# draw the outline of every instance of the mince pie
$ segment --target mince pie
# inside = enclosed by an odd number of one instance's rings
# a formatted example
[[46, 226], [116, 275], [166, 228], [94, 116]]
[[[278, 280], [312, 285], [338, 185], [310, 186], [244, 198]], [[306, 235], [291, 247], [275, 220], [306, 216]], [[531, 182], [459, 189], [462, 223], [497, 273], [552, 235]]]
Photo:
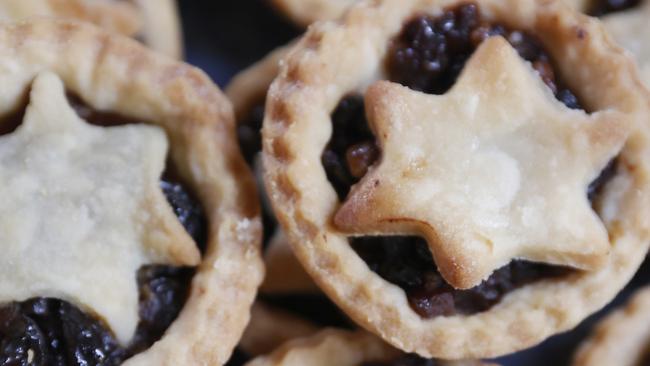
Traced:
[[590, 338], [582, 345], [575, 357], [573, 365], [578, 366], [616, 365], [623, 366], [646, 366], [650, 364], [650, 288], [639, 290], [624, 308], [618, 310], [611, 314], [597, 326]]
[[260, 247], [262, 230], [254, 183], [235, 142], [234, 120], [231, 105], [205, 74], [192, 67], [155, 54], [127, 38], [109, 34], [90, 25], [44, 20], [0, 26], [0, 63], [7, 66], [0, 71], [3, 85], [0, 107], [4, 117], [0, 137], [0, 178], [4, 192], [0, 227], [3, 249], [0, 270], [0, 364], [61, 365], [156, 365], [223, 364], [229, 357], [248, 321], [249, 310], [263, 275]]
[[528, 0], [448, 1], [385, 0], [359, 2], [338, 24], [330, 22], [313, 24], [281, 65], [279, 76], [268, 91], [263, 133], [265, 182], [275, 213], [297, 256], [315, 281], [353, 320], [405, 352], [446, 359], [494, 357], [531, 346], [556, 333], [569, 329], [611, 300], [636, 271], [648, 249], [650, 189], [646, 178], [650, 172], [647, 127], [649, 99], [632, 61], [613, 44], [598, 21], [575, 12], [562, 3]]
[[444, 361], [422, 358], [414, 354], [405, 354], [389, 346], [378, 338], [363, 331], [347, 331], [331, 328], [322, 331], [312, 336], [293, 340], [284, 344], [272, 353], [268, 355], [259, 357], [249, 362], [245, 366], [300, 366], [304, 365], [321, 366], [400, 366], [404, 365], [413, 366], [475, 366], [488, 365], [477, 361]]
[[182, 53], [180, 24], [177, 12], [175, 0], [3, 0], [0, 4], [0, 21], [13, 21], [39, 17], [54, 17], [81, 20], [93, 23], [113, 32], [135, 37], [150, 47], [175, 58], [180, 58]]
[[650, 33], [650, 23], [647, 22], [650, 17], [650, 0], [582, 0], [580, 4], [579, 8], [588, 14], [600, 17], [605, 25], [607, 29], [617, 42], [633, 54], [638, 62], [645, 85], [650, 86], [650, 40], [648, 36]]
[[270, 0], [272, 4], [288, 17], [292, 21], [301, 26], [306, 27], [315, 21], [336, 19], [342, 15], [346, 9], [359, 0]]

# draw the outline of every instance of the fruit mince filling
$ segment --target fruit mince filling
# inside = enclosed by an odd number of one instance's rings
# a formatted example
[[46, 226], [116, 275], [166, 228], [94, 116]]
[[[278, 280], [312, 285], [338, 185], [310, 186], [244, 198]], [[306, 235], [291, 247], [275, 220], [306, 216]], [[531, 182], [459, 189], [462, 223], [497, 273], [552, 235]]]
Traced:
[[[485, 38], [498, 35], [504, 37], [518, 52], [521, 57], [529, 62], [560, 102], [573, 109], [582, 109], [580, 102], [574, 93], [559, 79], [549, 55], [542, 44], [533, 34], [482, 20], [477, 5], [466, 3], [450, 9], [435, 17], [424, 15], [415, 17], [406, 23], [402, 31], [392, 42], [386, 61], [386, 67], [390, 81], [400, 83], [412, 89], [432, 94], [443, 94], [451, 88], [471, 55]], [[516, 260], [496, 271], [480, 285], [468, 290], [456, 290], [446, 283], [438, 271], [426, 241], [418, 237], [362, 237], [350, 239], [351, 246], [373, 271], [386, 280], [403, 288], [414, 311], [425, 318], [458, 314], [473, 314], [487, 310], [499, 302], [508, 292], [537, 281], [551, 279], [574, 273], [568, 268]], [[352, 185], [359, 181], [381, 154], [366, 120], [363, 99], [356, 94], [344, 98], [332, 114], [333, 134], [322, 155], [322, 162], [329, 180], [341, 200], [345, 199]], [[593, 182], [586, 193], [592, 202], [615, 173], [617, 160], [613, 160], [598, 179]]]
[[644, 0], [592, 0], [587, 9], [587, 14], [594, 16], [602, 16], [611, 13], [623, 11], [639, 6]]
[[[140, 320], [133, 339], [127, 347], [121, 347], [105, 323], [93, 314], [85, 313], [75, 306], [63, 300], [51, 298], [35, 298], [20, 302], [14, 302], [0, 306], [0, 365], [66, 366], [71, 365], [119, 365], [126, 359], [148, 348], [161, 337], [180, 312], [188, 296], [194, 269], [159, 265], [148, 265], [140, 268], [135, 277], [139, 290], [139, 312]], [[169, 163], [160, 183], [161, 188], [178, 218], [203, 252], [205, 248], [207, 228], [206, 219], [201, 205], [176, 175]], [[90, 123], [102, 126], [114, 126], [139, 122], [129, 118], [111, 113], [98, 112], [87, 106], [78, 98], [69, 95], [70, 102], [81, 117]], [[0, 134], [11, 133], [21, 122], [24, 113], [24, 109], [4, 119]]]

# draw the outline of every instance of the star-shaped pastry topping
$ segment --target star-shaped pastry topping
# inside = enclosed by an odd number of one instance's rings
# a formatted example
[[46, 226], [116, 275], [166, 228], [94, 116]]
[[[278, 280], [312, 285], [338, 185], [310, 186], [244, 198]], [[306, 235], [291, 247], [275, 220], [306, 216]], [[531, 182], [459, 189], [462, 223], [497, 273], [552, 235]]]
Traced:
[[52, 73], [42, 73], [34, 82], [23, 123], [14, 133], [0, 137], [0, 290], [0, 302], [20, 301], [33, 297], [53, 297], [67, 300], [104, 319], [122, 344], [127, 344], [133, 335], [138, 321], [138, 291], [135, 274], [142, 265], [153, 263], [176, 265], [197, 265], [200, 259], [197, 248], [176, 217], [159, 187], [159, 180], [165, 165], [167, 142], [164, 132], [156, 126], [136, 125], [106, 128], [89, 125], [78, 117], [68, 103], [62, 81]]
[[650, 88], [650, 1], [645, 1], [641, 7], [635, 8], [622, 12], [618, 12], [607, 15], [603, 19], [604, 24], [608, 30], [620, 44], [634, 55], [639, 65], [642, 76], [646, 85]]
[[586, 195], [587, 187], [622, 147], [626, 139], [628, 126], [616, 112], [601, 112], [589, 115], [582, 111], [570, 110], [557, 100], [532, 69], [503, 38], [495, 37], [484, 42], [468, 62], [463, 73], [452, 90], [441, 96], [420, 93], [390, 82], [380, 81], [369, 88], [366, 95], [366, 108], [370, 123], [382, 150], [382, 158], [354, 188], [335, 217], [335, 225], [344, 232], [354, 235], [421, 235], [427, 240], [441, 273], [450, 284], [458, 288], [470, 288], [476, 286], [496, 269], [516, 258], [586, 269], [596, 268], [604, 263], [609, 249], [608, 232], [591, 208]]

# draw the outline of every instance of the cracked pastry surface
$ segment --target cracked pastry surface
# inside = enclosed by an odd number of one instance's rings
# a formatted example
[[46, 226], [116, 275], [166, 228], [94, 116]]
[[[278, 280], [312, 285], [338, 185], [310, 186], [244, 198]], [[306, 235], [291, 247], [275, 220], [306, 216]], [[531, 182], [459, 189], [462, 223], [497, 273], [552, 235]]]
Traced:
[[574, 358], [573, 365], [578, 366], [604, 365], [613, 364], [624, 366], [641, 366], [648, 365], [650, 361], [648, 354], [650, 343], [650, 295], [650, 289], [644, 288], [634, 295], [624, 307], [615, 311], [600, 322], [590, 336], [580, 347]]
[[[356, 322], [402, 350], [440, 358], [492, 357], [531, 346], [547, 337], [570, 328], [611, 300], [637, 269], [647, 248], [647, 211], [640, 202], [650, 199], [645, 183], [647, 143], [644, 114], [648, 107], [648, 97], [632, 64], [606, 36], [600, 24], [556, 2], [486, 1], [476, 7], [487, 25], [471, 23], [468, 37], [474, 45], [469, 54], [456, 40], [455, 29], [472, 20], [476, 10], [460, 6], [458, 1], [360, 2], [338, 23], [315, 23], [288, 56], [268, 95], [263, 141], [266, 185], [274, 208], [296, 254], [319, 285]], [[433, 135], [424, 132], [434, 127], [408, 123], [450, 113], [471, 122], [472, 111], [481, 111], [481, 101], [503, 97], [502, 101], [486, 107], [492, 111], [474, 118], [507, 126], [509, 112], [517, 111], [515, 136], [503, 139], [489, 134], [500, 128], [482, 128], [490, 137], [477, 133], [469, 146], [478, 149], [510, 144], [522, 146], [532, 143], [526, 138], [537, 134], [522, 126], [543, 121], [553, 109], [566, 116], [573, 138], [551, 134], [532, 144], [542, 147], [562, 144], [573, 158], [598, 160], [573, 189], [557, 181], [548, 186], [549, 194], [571, 191], [580, 204], [554, 213], [575, 218], [578, 208], [593, 225], [588, 231], [599, 243], [592, 260], [559, 253], [555, 260], [547, 237], [529, 260], [563, 266], [543, 270], [529, 278], [530, 265], [516, 261], [480, 281], [519, 253], [480, 271], [485, 256], [510, 247], [503, 241], [490, 239], [495, 249], [474, 257], [466, 240], [454, 241], [471, 231], [470, 226], [448, 222], [436, 227], [419, 218], [393, 221], [384, 217], [386, 204], [400, 217], [427, 212], [438, 200], [426, 201], [438, 193], [459, 187], [436, 183], [433, 179], [449, 179], [409, 159], [428, 149], [454, 150], [462, 135], [450, 127]], [[425, 314], [412, 305], [413, 294], [407, 285], [421, 280], [396, 267], [385, 272], [382, 263], [355, 255], [359, 240], [372, 240], [379, 235], [384, 242], [394, 241], [396, 249], [404, 236], [425, 236], [428, 245], [448, 249], [448, 256], [434, 252], [424, 285], [435, 284], [423, 301], [445, 311]], [[414, 89], [442, 96], [431, 96], [378, 80], [395, 78], [387, 64], [400, 54], [391, 53], [401, 32], [435, 48], [440, 36], [451, 47], [461, 47], [448, 63], [444, 52], [405, 48], [403, 66], [418, 71], [427, 79], [399, 80]], [[356, 212], [348, 207], [357, 194], [362, 206], [372, 194], [371, 176], [392, 160], [397, 162], [387, 179], [405, 179], [397, 185], [415, 205], [407, 205], [391, 194], [376, 207]], [[429, 162], [431, 169], [454, 163], [474, 167], [458, 177], [484, 171], [483, 180], [506, 179], [485, 166], [501, 161], [494, 156], [482, 164], [475, 160], [482, 155], [439, 154]], [[467, 185], [469, 190], [442, 197], [455, 207], [476, 192], [504, 189], [498, 197], [514, 197], [536, 185], [509, 190], [511, 180], [487, 186]], [[359, 150], [341, 150], [334, 137], [367, 113], [371, 130], [354, 130], [361, 139], [347, 142], [342, 147], [359, 146]], [[458, 311], [461, 292], [452, 287], [469, 288], [490, 302], [485, 308]], [[480, 80], [483, 74], [484, 83], [465, 93], [465, 103], [447, 102], [443, 108], [424, 101], [443, 100], [463, 88], [463, 79]], [[377, 157], [367, 159], [376, 135], [385, 141], [404, 133], [417, 142], [402, 141], [385, 151], [380, 141]], [[528, 86], [521, 93], [540, 103], [507, 103], [521, 97], [505, 86], [515, 77]], [[580, 122], [602, 119], [620, 135], [613, 137], [609, 128], [580, 133]], [[367, 93], [365, 107], [340, 109], [352, 96]], [[507, 54], [515, 56], [505, 71], [490, 56]], [[438, 71], [437, 59], [449, 66], [450, 75], [461, 75], [457, 84]], [[580, 156], [578, 146], [598, 149], [609, 145], [602, 155]], [[478, 220], [500, 232], [498, 218], [490, 214]], [[505, 219], [505, 224], [538, 216], [534, 210]], [[561, 229], [564, 235], [580, 235], [583, 223]], [[409, 196], [410, 183], [428, 181], [427, 189], [411, 189], [419, 198]], [[361, 167], [357, 173], [336, 170], [344, 164]], [[389, 128], [380, 128], [371, 120], [381, 115]], [[532, 153], [515, 165], [536, 164]], [[414, 256], [426, 256], [427, 247], [418, 245]], [[530, 195], [542, 203], [550, 197], [543, 193]], [[514, 281], [502, 291], [499, 281]], [[495, 167], [511, 173], [510, 164]], [[605, 134], [612, 144], [600, 145]], [[480, 53], [491, 47], [481, 63]], [[508, 43], [491, 36], [504, 35]], [[372, 222], [356, 226], [359, 219]], [[568, 72], [579, 66], [581, 73]], [[487, 205], [503, 213], [502, 207]], [[547, 51], [540, 53], [537, 42]], [[535, 225], [548, 225], [543, 219]]]
[[20, 21], [32, 18], [52, 17], [86, 21], [97, 25], [107, 30], [129, 36], [136, 37], [152, 48], [175, 58], [182, 58], [182, 45], [180, 25], [175, 0], [5, 0], [0, 5], [0, 21]]
[[[105, 289], [99, 282], [87, 290], [89, 295], [100, 291], [109, 301], [113, 294], [133, 294], [136, 286], [140, 286], [140, 321], [137, 336], [132, 338], [133, 306], [122, 306], [120, 315], [128, 314], [127, 328], [96, 304], [71, 295], [84, 289], [59, 291], [53, 284], [46, 289], [30, 286], [36, 292], [8, 297], [4, 287], [0, 314], [0, 332], [11, 335], [2, 342], [28, 342], [32, 354], [0, 355], [4, 357], [34, 357], [43, 364], [65, 364], [70, 341], [79, 341], [78, 362], [122, 363], [121, 350], [130, 342], [139, 343], [146, 332], [159, 333], [156, 338], [125, 361], [125, 365], [223, 364], [229, 357], [248, 321], [250, 308], [263, 273], [260, 251], [261, 231], [254, 182], [234, 141], [234, 120], [230, 104], [209, 79], [197, 69], [150, 52], [132, 40], [112, 35], [91, 26], [78, 23], [40, 20], [32, 23], [0, 26], [0, 76], [5, 86], [0, 102], [5, 125], [21, 107], [36, 75], [24, 124], [5, 130], [0, 142], [4, 144], [26, 135], [30, 140], [23, 163], [43, 168], [39, 171], [47, 185], [21, 213], [37, 215], [31, 219], [7, 224], [4, 234], [15, 233], [25, 245], [11, 252], [36, 248], [40, 235], [63, 230], [72, 243], [82, 240], [89, 243], [82, 253], [61, 251], [52, 254], [52, 272], [79, 267], [79, 256], [85, 252], [83, 263], [100, 265], [116, 255], [132, 270], [130, 287]], [[130, 219], [133, 230], [120, 230], [121, 237], [101, 230], [101, 226]], [[201, 243], [200, 216], [189, 194], [195, 194], [206, 220], [205, 243]], [[52, 338], [66, 341], [64, 350], [50, 349], [40, 340]], [[14, 174], [9, 179], [28, 191], [32, 180]], [[136, 272], [141, 257], [147, 260], [141, 263], [188, 265], [196, 267], [143, 266]], [[122, 191], [130, 192], [138, 198], [120, 206]], [[174, 307], [180, 305], [178, 312], [158, 313], [157, 306]], [[167, 143], [170, 147], [165, 176], [159, 177], [164, 168]], [[57, 182], [63, 176], [70, 176], [63, 190]], [[133, 245], [130, 250], [127, 243], [148, 243], [146, 250]], [[132, 153], [151, 163], [137, 165]], [[60, 296], [64, 299], [40, 298], [22, 299], [31, 296]], [[84, 134], [83, 138], [70, 138], [69, 130]], [[3, 274], [5, 285], [17, 274]], [[147, 143], [137, 142], [137, 133], [145, 135]], [[124, 149], [110, 155], [109, 145]], [[15, 260], [30, 259], [38, 253], [29, 253]], [[106, 219], [83, 221], [85, 215]], [[38, 133], [27, 134], [37, 121]], [[104, 127], [83, 125], [82, 119]], [[106, 248], [92, 251], [94, 243]], [[177, 281], [185, 275], [187, 286]], [[160, 296], [169, 296], [169, 303], [160, 300]], [[66, 102], [61, 81], [69, 95]], [[70, 261], [70, 268], [58, 264]], [[82, 361], [87, 355], [96, 361]], [[43, 209], [31, 209], [42, 203]], [[136, 125], [132, 121], [154, 126]], [[67, 116], [61, 123], [59, 116]]]

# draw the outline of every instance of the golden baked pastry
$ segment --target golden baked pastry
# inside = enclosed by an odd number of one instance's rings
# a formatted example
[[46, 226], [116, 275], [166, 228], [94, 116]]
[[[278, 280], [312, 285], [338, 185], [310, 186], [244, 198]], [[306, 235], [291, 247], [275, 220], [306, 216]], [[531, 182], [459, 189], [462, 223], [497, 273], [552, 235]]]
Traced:
[[131, 39], [113, 35], [84, 23], [41, 20], [0, 26], [0, 74], [4, 87], [0, 102], [3, 119], [0, 152], [5, 212], [0, 223], [3, 239], [0, 296], [0, 318], [6, 353], [12, 348], [11, 358], [37, 365], [76, 362], [135, 365], [223, 364], [230, 356], [249, 319], [249, 311], [263, 274], [260, 246], [262, 231], [254, 181], [238, 151], [232, 106], [205, 74], [190, 66], [149, 51]]
[[267, 97], [263, 135], [265, 178], [269, 199], [297, 257], [322, 289], [356, 322], [399, 349], [429, 357], [452, 359], [493, 357], [529, 347], [554, 334], [570, 329], [611, 300], [630, 279], [648, 250], [648, 154], [647, 116], [649, 99], [633, 63], [609, 38], [600, 23], [556, 1], [421, 1], [385, 0], [360, 2], [339, 22], [314, 23], [285, 59]]

